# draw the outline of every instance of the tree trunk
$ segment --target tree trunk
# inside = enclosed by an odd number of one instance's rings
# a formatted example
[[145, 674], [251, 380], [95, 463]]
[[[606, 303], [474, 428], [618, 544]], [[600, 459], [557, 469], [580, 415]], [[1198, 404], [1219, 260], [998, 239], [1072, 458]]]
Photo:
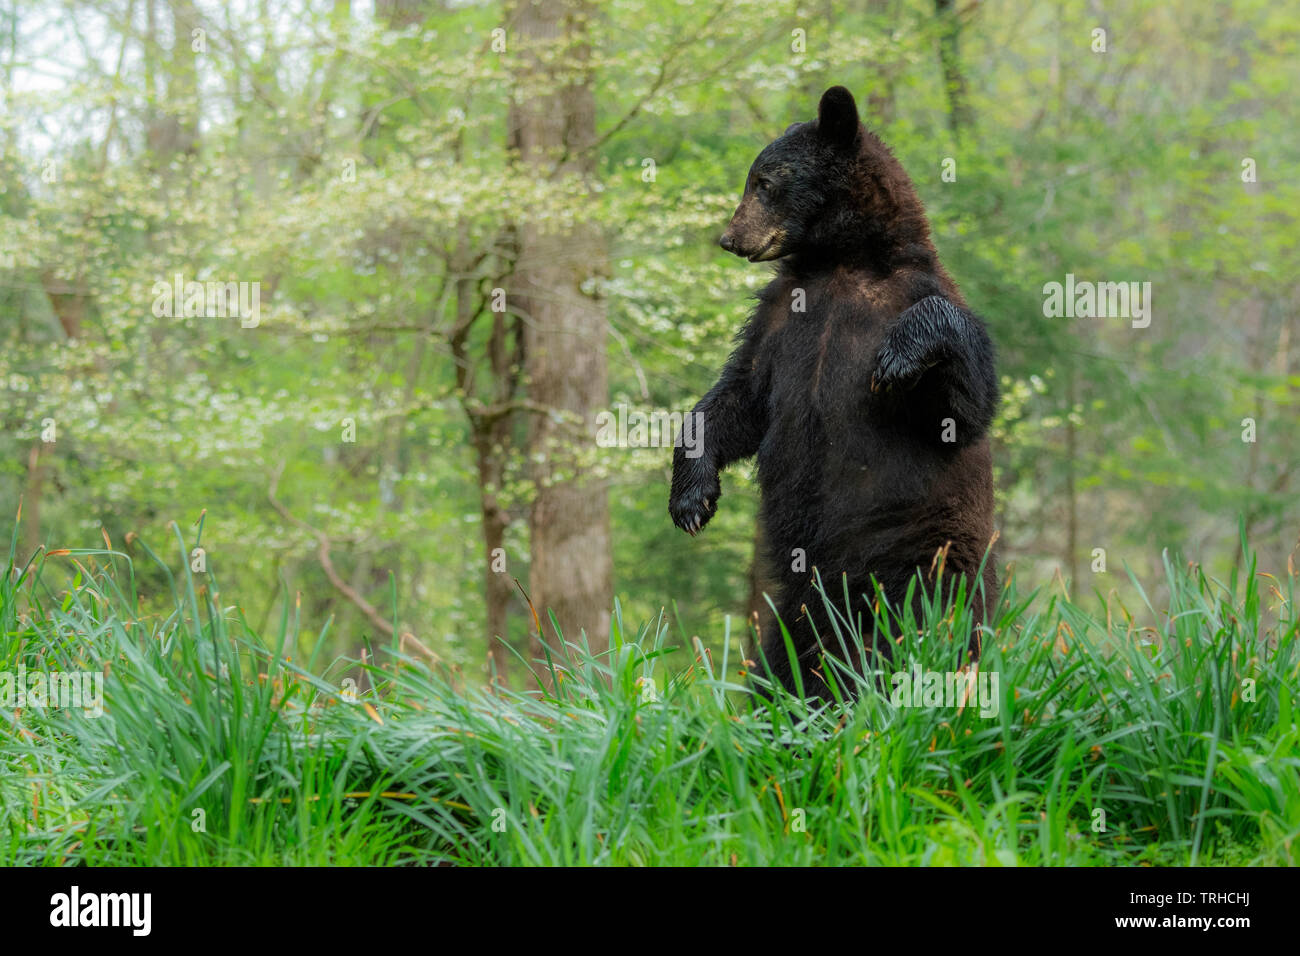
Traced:
[[959, 53], [959, 44], [961, 25], [957, 15], [955, 0], [935, 0], [935, 11], [940, 24], [939, 45], [939, 56], [949, 104], [949, 124], [954, 134], [960, 136], [970, 129], [973, 117], [969, 103], [967, 88]]
[[42, 542], [40, 510], [47, 468], [42, 459], [47, 446], [38, 438], [30, 450], [28, 458], [26, 475], [21, 502], [22, 552], [17, 557], [19, 566], [33, 555]]
[[[535, 491], [529, 518], [531, 560], [530, 595], [541, 619], [543, 635], [533, 635], [533, 656], [541, 658], [541, 640], [557, 647], [559, 636], [551, 632], [546, 612], [553, 611], [566, 641], [576, 642], [583, 631], [594, 652], [607, 648], [612, 588], [610, 533], [606, 483], [583, 475], [574, 452], [592, 449], [596, 413], [607, 404], [606, 318], [603, 305], [581, 289], [584, 282], [598, 273], [604, 258], [603, 240], [595, 227], [584, 222], [564, 232], [547, 232], [526, 221], [519, 230], [519, 256], [512, 284], [514, 303], [524, 317], [525, 370], [531, 402], [546, 410], [530, 417], [529, 454]], [[587, 24], [593, 8], [584, 0], [517, 0], [511, 21], [522, 65], [510, 121], [510, 144], [522, 161], [547, 180], [572, 174], [588, 179], [594, 171], [595, 105], [588, 63]]]
[[762, 514], [756, 514], [754, 524], [753, 551], [748, 577], [749, 585], [746, 610], [747, 626], [755, 629], [755, 647], [759, 646], [763, 631], [776, 623], [773, 613], [764, 594], [774, 593], [777, 582], [774, 570], [770, 567], [765, 551], [766, 545], [763, 532]]
[[1074, 409], [1077, 402], [1076, 374], [1073, 365], [1074, 359], [1071, 355], [1067, 374], [1066, 419], [1065, 423], [1066, 511], [1065, 572], [1073, 594], [1078, 594], [1081, 586], [1078, 576], [1078, 546], [1079, 504], [1075, 476], [1078, 465], [1077, 459], [1079, 454], [1077, 428], [1074, 422]]
[[487, 657], [490, 682], [503, 686], [508, 682], [510, 652], [504, 641], [508, 639], [508, 609], [512, 594], [513, 577], [505, 547], [505, 534], [512, 518], [499, 498], [506, 476], [507, 451], [514, 422], [513, 404], [518, 382], [522, 331], [516, 326], [509, 329], [505, 312], [489, 312], [492, 325], [486, 349], [492, 405], [485, 407], [474, 398], [474, 366], [468, 351], [468, 337], [472, 326], [483, 317], [482, 304], [476, 301], [476, 279], [469, 274], [474, 266], [460, 257], [452, 262], [456, 275], [456, 328], [450, 342], [457, 369], [457, 385], [470, 426], [479, 479], [479, 495], [484, 551]]
[[[898, 68], [895, 60], [888, 60], [883, 63], [866, 64], [868, 79], [866, 121], [868, 127], [878, 131], [892, 123], [896, 112], [893, 72]], [[866, 12], [883, 27], [892, 22], [894, 17], [891, 0], [866, 0], [865, 5]]]
[[499, 441], [498, 429], [489, 428], [476, 443], [479, 470], [481, 513], [485, 554], [485, 591], [489, 670], [491, 683], [503, 685], [507, 682], [510, 654], [505, 642], [508, 638], [508, 608], [512, 592], [512, 581], [507, 560], [502, 571], [497, 559], [505, 555], [505, 534], [509, 518], [497, 501], [497, 490], [501, 487], [503, 461], [501, 447], [491, 447]]

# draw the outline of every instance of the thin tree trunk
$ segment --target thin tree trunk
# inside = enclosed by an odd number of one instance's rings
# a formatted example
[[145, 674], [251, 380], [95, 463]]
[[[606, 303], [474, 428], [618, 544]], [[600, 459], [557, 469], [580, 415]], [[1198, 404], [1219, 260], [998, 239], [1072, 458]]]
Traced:
[[[508, 612], [512, 583], [505, 547], [505, 534], [508, 524], [508, 516], [498, 501], [496, 492], [502, 481], [502, 449], [491, 447], [499, 442], [498, 429], [490, 428], [475, 442], [479, 468], [481, 514], [485, 552], [485, 592], [489, 666], [492, 683], [507, 684], [510, 654], [505, 642], [508, 638]], [[499, 557], [505, 562], [503, 567], [498, 561]]]
[[513, 577], [505, 547], [505, 533], [512, 519], [498, 497], [505, 480], [507, 450], [514, 419], [513, 401], [518, 382], [518, 368], [521, 357], [520, 330], [515, 330], [516, 348], [509, 348], [510, 333], [505, 312], [490, 312], [492, 325], [487, 348], [492, 404], [486, 408], [473, 398], [473, 367], [467, 348], [469, 329], [482, 317], [483, 309], [476, 295], [476, 281], [469, 273], [473, 266], [459, 257], [452, 262], [453, 270], [461, 277], [456, 280], [456, 330], [450, 342], [457, 370], [457, 384], [470, 425], [479, 478], [480, 511], [484, 546], [484, 589], [488, 650], [487, 659], [491, 682], [501, 685], [507, 684], [510, 653], [504, 642], [508, 639], [508, 608], [512, 593]]
[[[1078, 469], [1079, 437], [1073, 418], [1075, 406], [1078, 401], [1079, 387], [1077, 370], [1078, 354], [1077, 322], [1071, 321], [1065, 328], [1065, 343], [1061, 358], [1065, 366], [1066, 411], [1065, 424], [1065, 461], [1066, 532], [1064, 570], [1071, 588], [1078, 594], [1078, 520], [1079, 504], [1076, 475]], [[1056, 44], [1053, 56], [1051, 73], [1056, 83], [1056, 122], [1059, 135], [1064, 139], [1065, 132], [1066, 100], [1065, 60], [1062, 54], [1063, 32], [1058, 18]]]
[[756, 514], [754, 525], [753, 550], [748, 577], [749, 585], [746, 609], [747, 625], [755, 628], [755, 647], [761, 640], [763, 629], [774, 624], [774, 616], [764, 595], [775, 591], [776, 579], [765, 552], [766, 545], [761, 514]]
[[957, 15], [955, 0], [935, 0], [935, 11], [940, 24], [939, 55], [949, 106], [949, 124], [954, 133], [960, 136], [972, 128], [973, 116], [969, 103], [967, 86], [961, 63], [959, 48], [961, 25]]
[[[867, 101], [865, 121], [870, 128], [879, 129], [887, 126], [894, 121], [896, 109], [895, 103], [893, 71], [895, 67], [894, 61], [886, 61], [882, 64], [867, 64], [869, 88], [865, 91]], [[865, 0], [865, 11], [883, 25], [892, 18], [891, 0]]]
[[1077, 429], [1072, 416], [1076, 402], [1076, 378], [1072, 355], [1069, 360], [1071, 364], [1067, 370], [1067, 414], [1065, 423], [1066, 455], [1066, 506], [1067, 510], [1065, 556], [1066, 573], [1071, 587], [1078, 589], [1078, 497], [1075, 478], [1078, 450]]
[[21, 506], [21, 518], [23, 553], [19, 555], [20, 564], [28, 559], [42, 543], [42, 538], [40, 524], [43, 489], [47, 468], [42, 460], [44, 452], [48, 446], [38, 438], [29, 453]]

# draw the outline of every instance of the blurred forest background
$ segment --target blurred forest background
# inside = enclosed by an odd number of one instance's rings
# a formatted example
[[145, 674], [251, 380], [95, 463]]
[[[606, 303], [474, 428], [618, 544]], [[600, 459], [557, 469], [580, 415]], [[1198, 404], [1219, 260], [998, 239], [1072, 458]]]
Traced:
[[[1284, 571], [1297, 546], [1300, 385], [1296, 235], [1300, 208], [1300, 10], [1266, 0], [1173, 4], [1144, 0], [803, 0], [300, 1], [0, 0], [0, 529], [7, 541], [22, 497], [21, 550], [112, 546], [140, 556], [135, 534], [163, 554], [207, 511], [197, 569], [210, 568], [256, 630], [300, 596], [304, 623], [334, 618], [333, 650], [349, 654], [396, 631], [480, 680], [496, 634], [528, 656], [532, 617], [514, 579], [574, 637], [580, 627], [599, 645], [616, 597], [630, 623], [676, 605], [685, 629], [716, 643], [729, 613], [736, 632], [750, 601], [755, 489], [748, 466], [728, 473], [718, 517], [693, 541], [666, 514], [670, 448], [601, 446], [594, 418], [602, 410], [687, 411], [711, 384], [767, 272], [716, 247], [756, 152], [792, 122], [812, 119], [821, 90], [843, 83], [909, 171], [927, 205], [941, 258], [996, 337], [1005, 397], [995, 433], [1001, 557], [1029, 587], [1065, 580], [1076, 594], [1132, 593], [1123, 568], [1149, 576], [1165, 548], [1225, 575], [1241, 562], [1240, 524], [1266, 572]], [[1044, 285], [1070, 275], [1092, 282], [1151, 282], [1152, 320], [1045, 317]], [[255, 284], [257, 314], [191, 314], [160, 291], [182, 281]], [[172, 605], [158, 570], [136, 562], [145, 602]], [[518, 681], [522, 665], [498, 646], [495, 663]]]

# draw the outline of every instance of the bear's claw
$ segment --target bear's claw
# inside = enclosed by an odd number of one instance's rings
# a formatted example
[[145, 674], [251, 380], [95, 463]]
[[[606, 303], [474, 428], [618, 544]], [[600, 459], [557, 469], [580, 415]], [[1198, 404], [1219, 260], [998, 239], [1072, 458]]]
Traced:
[[697, 487], [688, 489], [670, 499], [669, 510], [675, 525], [695, 537], [716, 512], [717, 500], [720, 495], [720, 489], [702, 490]]
[[938, 357], [914, 359], [887, 344], [878, 353], [876, 370], [872, 374], [870, 389], [872, 394], [891, 393], [897, 385], [905, 390], [915, 386], [923, 374], [939, 362]]

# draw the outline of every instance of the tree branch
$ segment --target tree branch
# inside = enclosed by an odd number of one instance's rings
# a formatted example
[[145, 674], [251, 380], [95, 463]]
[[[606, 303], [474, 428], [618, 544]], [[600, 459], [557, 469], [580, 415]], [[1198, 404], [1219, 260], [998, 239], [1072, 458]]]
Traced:
[[[275, 496], [285, 465], [282, 461], [272, 474], [267, 494], [270, 505], [288, 523], [312, 534], [317, 542], [317, 558], [331, 584], [346, 598], [353, 603], [378, 630], [390, 638], [394, 633], [394, 625], [385, 619], [382, 614], [340, 576], [332, 563], [330, 539], [325, 533], [293, 515]], [[402, 638], [414, 636], [403, 633]]]

